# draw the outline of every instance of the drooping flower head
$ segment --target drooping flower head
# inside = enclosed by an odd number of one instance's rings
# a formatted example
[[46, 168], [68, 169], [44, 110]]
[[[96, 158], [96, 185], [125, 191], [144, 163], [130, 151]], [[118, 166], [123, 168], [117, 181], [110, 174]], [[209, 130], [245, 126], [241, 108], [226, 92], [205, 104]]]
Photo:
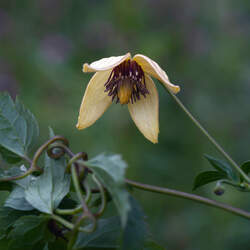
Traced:
[[168, 76], [160, 67], [157, 63], [144, 55], [138, 54], [131, 58], [130, 52], [125, 55], [100, 59], [90, 64], [83, 64], [83, 72], [96, 72], [88, 84], [81, 104], [77, 126], [78, 129], [83, 129], [90, 126], [102, 115], [112, 102], [123, 104], [128, 104], [128, 108], [132, 118], [138, 128], [147, 139], [154, 143], [158, 143], [159, 123], [159, 102], [158, 93], [154, 83], [150, 76], [151, 75], [157, 79], [169, 90], [175, 94], [179, 92], [180, 88], [177, 86], [170, 83]]

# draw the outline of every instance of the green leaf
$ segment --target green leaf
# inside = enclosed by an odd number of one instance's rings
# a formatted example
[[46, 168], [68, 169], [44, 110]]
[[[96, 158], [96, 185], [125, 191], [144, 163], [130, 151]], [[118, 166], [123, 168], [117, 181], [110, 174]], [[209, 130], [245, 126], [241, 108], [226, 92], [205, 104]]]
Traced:
[[28, 152], [31, 150], [35, 143], [39, 135], [39, 127], [36, 119], [32, 113], [31, 114], [30, 110], [26, 109], [22, 102], [20, 101], [18, 97], [17, 96], [15, 103], [16, 108], [20, 115], [25, 119], [27, 127], [27, 134], [25, 144], [26, 151]]
[[239, 181], [239, 177], [237, 173], [235, 171], [228, 163], [221, 160], [220, 160], [208, 155], [204, 155], [205, 157], [215, 169], [221, 172], [223, 172], [227, 174], [228, 178], [234, 181]]
[[70, 176], [65, 173], [66, 162], [64, 157], [59, 158], [61, 159], [56, 160], [49, 158], [46, 153], [45, 160], [45, 166], [43, 174], [38, 177], [35, 181], [31, 182], [27, 189], [25, 191], [25, 197], [28, 202], [34, 207], [38, 210], [45, 213], [52, 214], [53, 210], [57, 208], [62, 199], [66, 196], [69, 191], [70, 183]]
[[203, 172], [197, 175], [194, 181], [193, 188], [194, 191], [196, 189], [211, 182], [213, 182], [221, 179], [225, 179], [227, 178], [227, 174], [223, 171], [224, 172], [214, 171], [205, 171], [207, 172]]
[[153, 241], [147, 241], [144, 246], [143, 249], [144, 250], [165, 250], [167, 249], [159, 245]]
[[13, 230], [9, 233], [8, 237], [11, 238], [11, 239], [8, 250], [16, 249], [16, 246], [20, 247], [17, 249], [25, 249], [25, 247], [34, 245], [43, 239], [44, 233], [46, 229], [48, 219], [44, 216], [40, 216], [30, 215], [28, 216], [24, 216], [19, 218], [13, 225]]
[[122, 249], [124, 250], [131, 249], [129, 250], [134, 250], [143, 249], [143, 247], [144, 243], [147, 238], [148, 234], [147, 226], [145, 220], [145, 216], [140, 206], [135, 199], [131, 196], [130, 197], [129, 201], [130, 199], [131, 210], [129, 211], [127, 223], [123, 233], [122, 240]]
[[44, 216], [41, 216], [30, 215], [26, 216], [23, 216], [18, 219], [13, 225], [13, 229], [10, 233], [9, 236], [10, 238], [14, 238], [23, 237], [23, 235], [32, 230], [32, 232], [35, 228], [39, 227], [46, 222], [47, 222], [48, 219]]
[[25, 156], [25, 145], [27, 133], [27, 127], [25, 119], [19, 114], [12, 99], [11, 98], [8, 94], [4, 93], [5, 94], [0, 94], [0, 145], [21, 157]]
[[0, 207], [4, 205], [5, 201], [9, 195], [10, 193], [7, 191], [0, 191]]
[[49, 244], [46, 244], [43, 249], [44, 250], [49, 250], [48, 245]]
[[244, 162], [241, 166], [241, 169], [247, 174], [249, 174], [250, 172], [250, 161], [248, 161]]
[[1, 146], [0, 147], [0, 153], [2, 156], [3, 160], [7, 162], [7, 163], [14, 164], [19, 162], [23, 159], [21, 158], [17, 155], [13, 153], [5, 148]]
[[12, 191], [8, 197], [5, 202], [5, 207], [9, 207], [17, 210], [28, 211], [30, 211], [34, 209], [34, 207], [26, 200], [25, 196], [25, 192], [24, 188], [23, 188], [19, 186], [15, 186]]
[[102, 183], [107, 189], [111, 195], [115, 205], [121, 218], [122, 226], [125, 227], [129, 210], [130, 210], [129, 199], [128, 193], [125, 188], [125, 184], [124, 180], [125, 176], [125, 170], [127, 166], [125, 162], [122, 159], [120, 155], [108, 155], [102, 154], [98, 156], [86, 162], [85, 161], [86, 166], [92, 169], [95, 174]]
[[121, 231], [121, 227], [119, 217], [115, 216], [107, 219], [99, 219], [97, 225], [97, 230], [90, 234], [86, 233], [79, 232], [78, 237], [74, 247], [74, 249], [81, 249], [86, 247], [105, 248], [111, 249], [113, 248], [117, 248], [118, 246], [118, 239], [120, 235]]
[[[17, 100], [15, 104], [11, 98], [7, 93], [1, 93], [0, 96], [0, 146], [6, 149], [8, 151], [0, 150], [0, 152], [4, 155], [3, 157], [9, 161], [17, 161], [18, 157], [25, 157], [27, 154], [33, 141], [35, 140], [38, 134], [38, 128], [37, 123], [33, 115]], [[14, 153], [18, 156], [13, 156]]]
[[5, 250], [6, 249], [7, 250], [8, 248], [9, 240], [4, 236], [6, 235], [0, 235], [3, 237], [0, 237], [0, 249]]
[[[35, 179], [36, 177], [32, 175], [28, 175], [28, 176], [19, 180], [14, 180], [10, 182], [5, 182], [7, 181], [0, 182], [0, 189], [4, 190], [5, 187], [5, 190], [12, 190], [10, 188], [12, 184], [13, 183], [14, 183], [24, 188], [26, 188], [30, 182], [30, 181]], [[23, 165], [19, 166], [21, 167], [13, 167], [9, 169], [4, 171], [0, 169], [0, 179], [17, 176], [24, 174], [27, 170], [25, 166]]]
[[14, 223], [17, 219], [21, 217], [21, 216], [28, 215], [28, 212], [24, 211], [16, 210], [11, 208], [5, 207], [0, 207], [0, 232], [1, 230], [5, 231], [9, 229]]

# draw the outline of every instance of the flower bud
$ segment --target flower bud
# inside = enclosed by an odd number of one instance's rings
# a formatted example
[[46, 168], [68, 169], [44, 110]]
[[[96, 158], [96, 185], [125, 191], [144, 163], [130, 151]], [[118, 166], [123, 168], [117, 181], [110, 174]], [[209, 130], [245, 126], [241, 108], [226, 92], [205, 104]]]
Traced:
[[218, 182], [216, 185], [215, 190], [214, 188], [214, 193], [219, 196], [223, 195], [225, 191], [223, 184], [222, 186], [221, 183]]

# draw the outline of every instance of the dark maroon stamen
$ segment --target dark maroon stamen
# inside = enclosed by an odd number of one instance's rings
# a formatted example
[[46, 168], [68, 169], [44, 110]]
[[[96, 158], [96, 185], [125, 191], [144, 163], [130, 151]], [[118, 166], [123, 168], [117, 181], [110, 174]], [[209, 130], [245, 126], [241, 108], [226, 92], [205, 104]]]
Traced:
[[129, 84], [129, 88], [132, 90], [130, 98], [128, 102], [131, 102], [132, 104], [138, 100], [140, 100], [141, 95], [145, 97], [146, 99], [146, 95], [150, 93], [149, 92], [146, 86], [145, 77], [144, 73], [140, 65], [137, 64], [137, 62], [129, 59], [119, 65], [113, 68], [107, 81], [104, 85], [105, 87], [105, 92], [108, 92], [108, 96], [112, 96], [112, 101], [114, 101], [116, 97], [116, 103], [120, 102], [118, 95], [119, 88], [124, 84]]

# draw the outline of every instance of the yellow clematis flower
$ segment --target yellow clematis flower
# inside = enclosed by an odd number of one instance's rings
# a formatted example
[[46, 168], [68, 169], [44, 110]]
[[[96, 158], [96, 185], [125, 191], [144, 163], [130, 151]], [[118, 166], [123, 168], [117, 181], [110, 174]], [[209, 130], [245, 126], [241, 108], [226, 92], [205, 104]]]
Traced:
[[111, 105], [112, 101], [122, 104], [128, 104], [128, 108], [131, 116], [136, 125], [143, 135], [149, 140], [154, 143], [158, 143], [159, 123], [159, 99], [157, 90], [151, 76], [155, 77], [157, 79], [168, 89], [175, 94], [179, 92], [180, 88], [181, 87], [171, 84], [165, 71], [163, 71], [157, 63], [144, 55], [138, 54], [131, 58], [131, 54], [129, 53], [122, 56], [114, 56], [101, 59], [90, 64], [85, 63], [83, 66], [83, 72], [96, 72], [89, 82], [84, 95], [80, 108], [77, 126], [78, 129], [83, 129], [92, 125], [106, 110]]

